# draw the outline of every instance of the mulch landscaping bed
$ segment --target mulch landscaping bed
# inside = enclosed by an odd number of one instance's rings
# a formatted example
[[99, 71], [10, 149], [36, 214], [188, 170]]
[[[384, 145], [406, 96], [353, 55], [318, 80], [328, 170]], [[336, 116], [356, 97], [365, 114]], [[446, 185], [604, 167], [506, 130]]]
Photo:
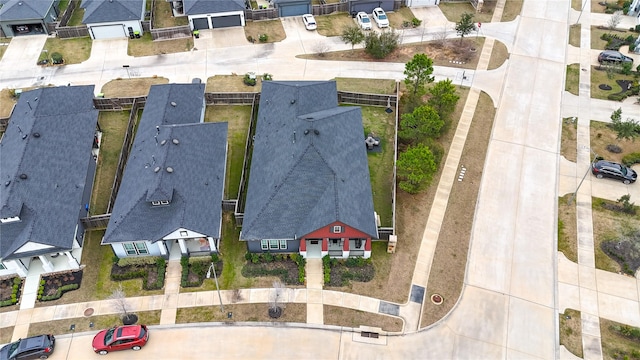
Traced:
[[284, 260], [256, 263], [248, 262], [243, 266], [241, 274], [245, 277], [274, 276], [279, 277], [282, 282], [287, 285], [302, 285], [299, 281], [299, 274], [298, 265], [293, 260]]
[[15, 276], [7, 276], [0, 279], [0, 306], [11, 306], [12, 304], [8, 303], [5, 305], [4, 302], [8, 302], [12, 297], [15, 282], [19, 280], [16, 296], [17, 302], [19, 302], [20, 297], [22, 290], [22, 281], [19, 277]]
[[49, 296], [54, 295], [60, 287], [72, 284], [76, 284], [80, 287], [82, 279], [83, 273], [82, 269], [77, 271], [73, 271], [67, 272], [48, 275], [42, 275], [40, 279], [44, 281], [44, 289], [43, 296]]
[[146, 271], [146, 276], [141, 275], [139, 276], [128, 277], [127, 279], [140, 278], [142, 277], [144, 280], [143, 286], [145, 290], [152, 290], [157, 289], [156, 284], [158, 280], [158, 273], [156, 265], [147, 265], [143, 266], [139, 265], [134, 265], [120, 266], [116, 264], [113, 264], [111, 272], [111, 279], [115, 281], [125, 280], [119, 277], [124, 276], [132, 272]]
[[375, 269], [372, 263], [370, 262], [361, 266], [347, 266], [344, 262], [339, 262], [331, 265], [330, 276], [330, 281], [324, 285], [326, 286], [335, 287], [347, 286], [351, 281], [368, 282], [374, 278], [375, 273]]

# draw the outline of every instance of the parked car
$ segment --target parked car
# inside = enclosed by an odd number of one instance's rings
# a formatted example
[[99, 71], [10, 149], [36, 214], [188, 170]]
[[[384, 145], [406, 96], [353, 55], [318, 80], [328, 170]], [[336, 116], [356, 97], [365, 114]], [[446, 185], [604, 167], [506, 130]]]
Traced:
[[110, 352], [115, 351], [131, 349], [136, 351], [141, 349], [147, 342], [149, 338], [149, 333], [146, 325], [125, 325], [123, 326], [117, 326], [98, 332], [93, 339], [92, 345], [95, 352], [101, 355], [105, 355]]
[[311, 14], [306, 14], [302, 15], [302, 18], [304, 25], [307, 30], [315, 30], [317, 29], [317, 25], [314, 16]]
[[372, 25], [371, 20], [366, 12], [358, 12], [356, 15], [356, 19], [359, 26], [364, 30], [370, 30], [372, 29]]
[[35, 359], [46, 359], [53, 353], [55, 346], [55, 337], [49, 333], [48, 335], [41, 335], [20, 339], [17, 341], [6, 345], [0, 349], [0, 360], [12, 360], [16, 359], [20, 360]]
[[621, 180], [624, 184], [628, 184], [636, 182], [637, 177], [637, 173], [632, 169], [622, 164], [617, 163], [604, 160], [600, 160], [592, 164], [592, 173], [598, 178], [602, 178], [607, 177], [616, 179]]
[[375, 8], [372, 13], [373, 17], [373, 18], [379, 28], [384, 28], [389, 27], [389, 21], [387, 16], [385, 12], [382, 8]]
[[606, 50], [601, 52], [598, 56], [598, 62], [601, 63], [605, 62], [616, 63], [624, 63], [626, 62], [633, 63], [633, 58], [625, 55], [618, 51], [610, 50]]

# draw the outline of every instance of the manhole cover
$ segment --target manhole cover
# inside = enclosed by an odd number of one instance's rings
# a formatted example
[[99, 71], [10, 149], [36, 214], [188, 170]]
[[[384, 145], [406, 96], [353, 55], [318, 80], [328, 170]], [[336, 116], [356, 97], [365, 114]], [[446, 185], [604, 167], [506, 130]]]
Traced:
[[87, 308], [86, 310], [85, 308], [84, 315], [86, 317], [90, 316], [94, 313], [94, 309], [92, 308]]
[[444, 299], [443, 298], [441, 295], [437, 294], [432, 294], [430, 298], [433, 304], [438, 305], [442, 304]]
[[612, 89], [612, 87], [606, 84], [601, 84], [597, 87], [599, 87], [599, 89], [603, 90], [607, 90], [607, 91]]

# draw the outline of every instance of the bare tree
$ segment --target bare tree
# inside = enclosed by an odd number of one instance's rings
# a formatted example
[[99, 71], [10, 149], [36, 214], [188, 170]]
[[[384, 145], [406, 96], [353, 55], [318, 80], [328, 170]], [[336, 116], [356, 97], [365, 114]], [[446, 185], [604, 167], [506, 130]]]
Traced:
[[611, 16], [607, 23], [608, 26], [610, 30], [615, 30], [622, 20], [622, 12], [620, 11], [615, 11]]
[[433, 34], [433, 38], [436, 44], [437, 44], [442, 47], [446, 45], [448, 34], [448, 30], [446, 25], [444, 25], [442, 29], [442, 30], [437, 31]]
[[232, 293], [232, 298], [231, 300], [234, 304], [243, 300], [243, 297], [240, 289], [234, 289]]
[[316, 42], [313, 48], [313, 50], [318, 56], [322, 57], [326, 56], [325, 55], [329, 50], [329, 46], [323, 41], [319, 41], [317, 42]]
[[130, 313], [130, 305], [123, 290], [122, 285], [118, 285], [120, 286], [110, 295], [108, 299], [111, 300], [112, 304], [115, 309], [120, 315], [123, 321], [126, 325], [129, 322], [135, 323], [137, 320], [137, 315]]
[[283, 302], [284, 289], [284, 285], [279, 280], [273, 281], [273, 287], [269, 303], [269, 316], [273, 318], [279, 318], [282, 314], [284, 306]]

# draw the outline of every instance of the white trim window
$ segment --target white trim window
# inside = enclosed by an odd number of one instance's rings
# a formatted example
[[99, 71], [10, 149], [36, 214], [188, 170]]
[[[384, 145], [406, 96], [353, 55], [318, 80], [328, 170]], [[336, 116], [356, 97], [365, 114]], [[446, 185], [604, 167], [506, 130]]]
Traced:
[[261, 240], [261, 249], [264, 250], [268, 250], [269, 244], [269, 240], [263, 240], [265, 239]]
[[0, 262], [0, 270], [4, 270], [8, 268], [4, 265], [4, 264]]
[[342, 233], [343, 231], [343, 227], [338, 225], [332, 227], [332, 233]]
[[272, 250], [278, 250], [279, 248], [279, 241], [277, 240], [269, 240], [269, 249]]
[[287, 240], [279, 240], [279, 246], [281, 250], [286, 250], [287, 248]]
[[123, 247], [127, 254], [127, 255], [131, 256], [136, 255], [148, 255], [149, 253], [145, 242], [135, 242], [131, 243], [123, 243]]

